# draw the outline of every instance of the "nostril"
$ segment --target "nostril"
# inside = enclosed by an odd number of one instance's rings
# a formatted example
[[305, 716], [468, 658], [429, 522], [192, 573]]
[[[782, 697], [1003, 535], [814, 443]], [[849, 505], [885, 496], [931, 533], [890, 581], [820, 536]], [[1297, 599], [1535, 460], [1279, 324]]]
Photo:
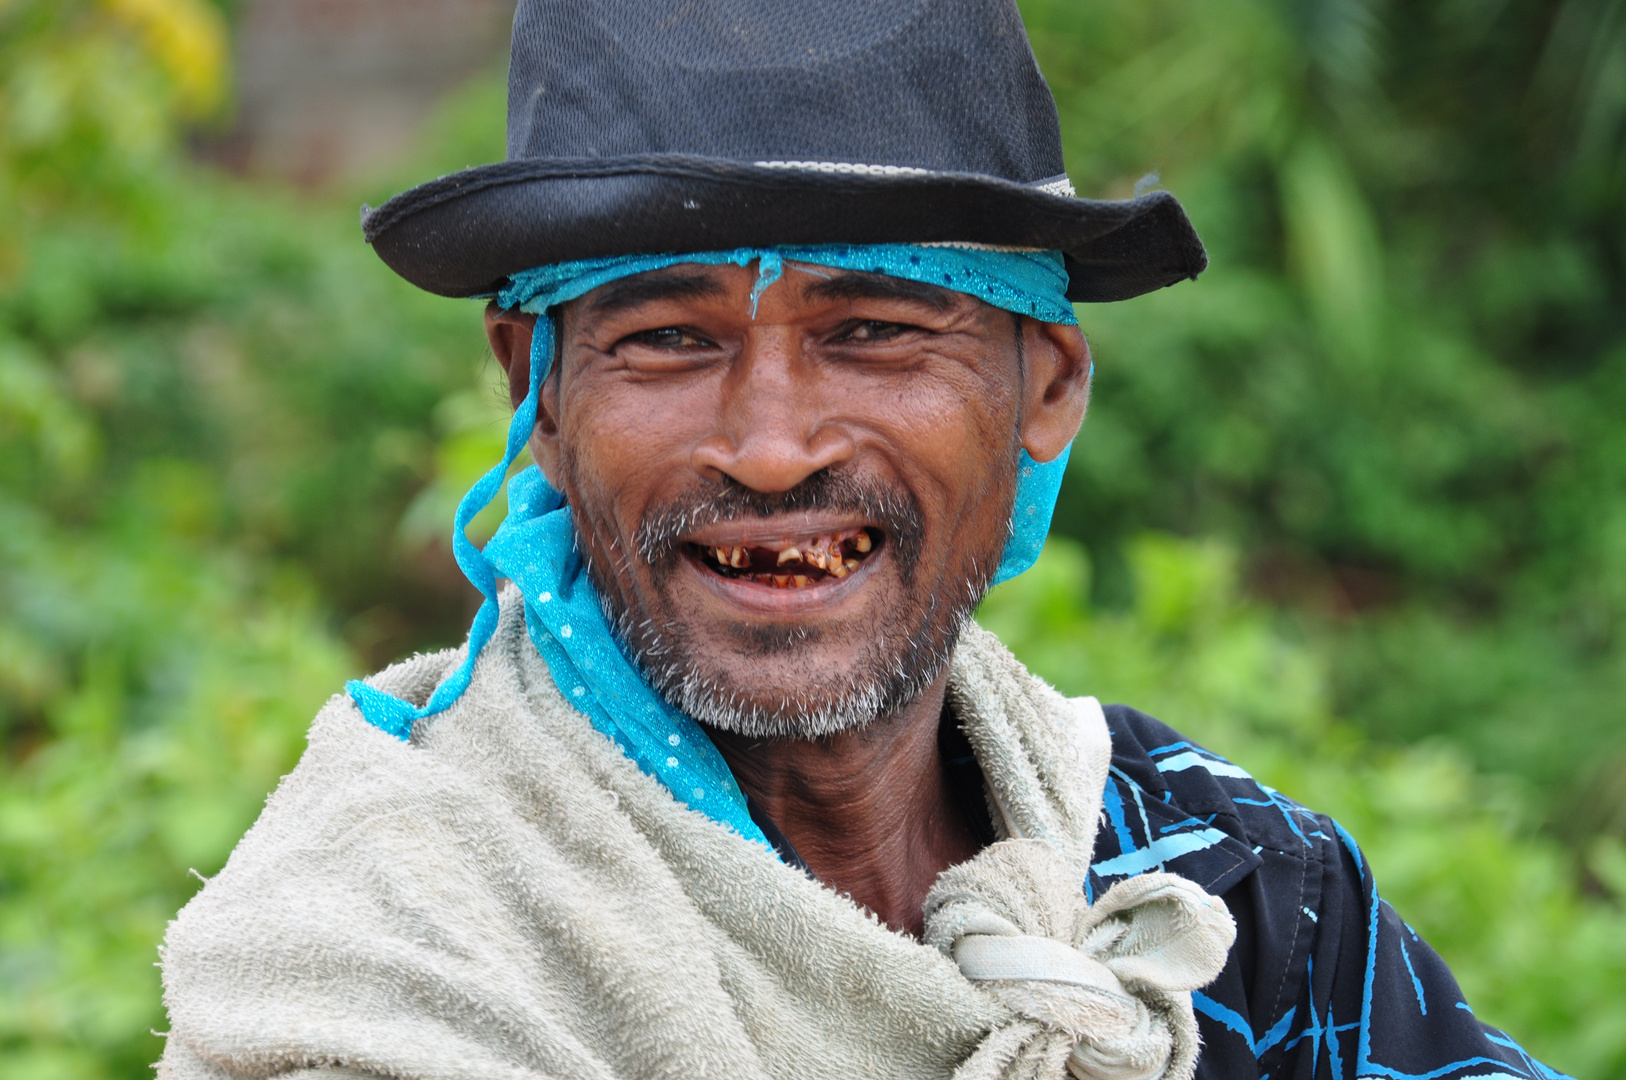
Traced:
[[852, 459], [856, 448], [849, 434], [838, 425], [822, 425], [811, 431], [787, 420], [784, 424], [757, 424], [736, 439], [720, 433], [701, 440], [691, 453], [691, 464], [700, 475], [731, 481], [745, 488], [766, 494], [775, 494], [790, 491], [820, 472], [838, 467]]

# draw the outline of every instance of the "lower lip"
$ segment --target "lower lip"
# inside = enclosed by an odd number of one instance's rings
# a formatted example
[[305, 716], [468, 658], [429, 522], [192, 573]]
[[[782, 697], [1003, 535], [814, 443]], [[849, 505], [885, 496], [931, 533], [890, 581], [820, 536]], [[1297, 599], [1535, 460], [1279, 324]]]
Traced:
[[802, 615], [837, 606], [858, 589], [871, 573], [876, 562], [885, 555], [883, 547], [861, 561], [858, 567], [841, 579], [825, 578], [819, 583], [799, 588], [779, 588], [740, 578], [726, 577], [706, 568], [692, 557], [685, 556], [684, 562], [705, 585], [732, 606], [753, 609], [765, 615]]

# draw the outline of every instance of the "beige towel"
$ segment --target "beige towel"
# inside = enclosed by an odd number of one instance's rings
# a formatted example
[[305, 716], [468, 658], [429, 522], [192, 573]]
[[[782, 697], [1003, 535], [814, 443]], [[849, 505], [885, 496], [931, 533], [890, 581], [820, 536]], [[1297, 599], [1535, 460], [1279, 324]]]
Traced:
[[[334, 697], [315, 719], [307, 751], [225, 866], [170, 924], [162, 964], [171, 1031], [158, 1075], [165, 1079], [379, 1075], [408, 1078], [987, 1077], [1094, 1075], [1106, 1080], [1187, 1079], [1197, 1050], [1187, 990], [1218, 973], [1232, 932], [1222, 905], [1182, 880], [1149, 874], [1150, 893], [1120, 912], [1111, 892], [1090, 909], [1079, 890], [1093, 844], [1111, 744], [1094, 699], [1067, 700], [1025, 671], [989, 633], [968, 626], [951, 669], [951, 704], [982, 764], [1001, 841], [942, 878], [928, 900], [927, 943], [890, 931], [850, 901], [782, 864], [772, 852], [681, 806], [561, 698], [527, 636], [513, 591], [465, 696], [402, 743], [369, 726], [346, 697]], [[449, 652], [417, 658], [375, 676], [374, 684], [420, 703], [460, 657]]]

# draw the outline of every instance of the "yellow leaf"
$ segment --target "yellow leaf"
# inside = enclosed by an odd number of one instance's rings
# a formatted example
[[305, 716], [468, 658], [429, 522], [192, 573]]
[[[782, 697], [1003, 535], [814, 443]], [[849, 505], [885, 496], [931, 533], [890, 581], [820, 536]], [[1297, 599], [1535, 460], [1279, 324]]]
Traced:
[[169, 77], [175, 87], [181, 109], [192, 116], [205, 115], [220, 104], [226, 83], [228, 41], [225, 23], [219, 11], [204, 0], [104, 0], [108, 11], [140, 34], [145, 47]]

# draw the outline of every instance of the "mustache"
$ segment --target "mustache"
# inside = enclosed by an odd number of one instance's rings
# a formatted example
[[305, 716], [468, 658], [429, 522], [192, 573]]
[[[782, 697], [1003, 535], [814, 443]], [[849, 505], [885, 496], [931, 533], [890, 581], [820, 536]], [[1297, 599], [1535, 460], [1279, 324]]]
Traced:
[[904, 487], [825, 469], [813, 474], [788, 491], [772, 493], [759, 492], [727, 478], [717, 485], [693, 489], [652, 507], [645, 513], [634, 538], [637, 553], [660, 580], [676, 566], [682, 553], [683, 537], [700, 528], [749, 519], [761, 519], [794, 512], [825, 511], [860, 516], [881, 529], [906, 585], [912, 584], [923, 545], [923, 514], [917, 498]]

